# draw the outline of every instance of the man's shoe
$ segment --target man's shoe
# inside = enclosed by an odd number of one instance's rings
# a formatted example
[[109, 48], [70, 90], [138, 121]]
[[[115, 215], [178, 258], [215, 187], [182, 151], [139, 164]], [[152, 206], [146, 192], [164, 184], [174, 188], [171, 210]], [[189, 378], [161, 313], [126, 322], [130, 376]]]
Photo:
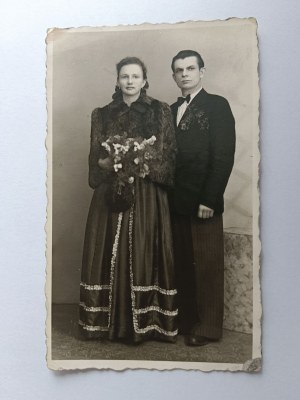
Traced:
[[202, 346], [206, 345], [210, 343], [219, 341], [219, 339], [215, 339], [209, 338], [203, 336], [199, 336], [188, 335], [185, 339], [185, 344], [188, 346]]

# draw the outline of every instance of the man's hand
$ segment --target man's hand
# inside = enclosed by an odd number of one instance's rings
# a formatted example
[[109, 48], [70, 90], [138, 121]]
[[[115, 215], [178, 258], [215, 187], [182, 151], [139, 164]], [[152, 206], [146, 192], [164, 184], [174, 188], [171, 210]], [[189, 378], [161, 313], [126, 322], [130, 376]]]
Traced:
[[205, 219], [213, 217], [214, 213], [214, 210], [210, 208], [200, 204], [198, 210], [198, 215], [197, 213], [198, 218], [202, 218]]

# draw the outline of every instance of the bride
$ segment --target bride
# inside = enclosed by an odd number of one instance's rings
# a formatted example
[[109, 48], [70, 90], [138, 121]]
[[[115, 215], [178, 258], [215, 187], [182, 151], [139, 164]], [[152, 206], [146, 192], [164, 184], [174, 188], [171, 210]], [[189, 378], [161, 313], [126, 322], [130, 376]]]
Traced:
[[[175, 153], [175, 138], [171, 112], [168, 105], [150, 97], [145, 93], [148, 87], [146, 67], [142, 61], [135, 57], [128, 57], [117, 63], [117, 84], [112, 102], [102, 108], [97, 108], [92, 112], [91, 141], [89, 160], [89, 184], [94, 190], [87, 221], [84, 244], [80, 291], [80, 318], [79, 325], [81, 334], [85, 339], [94, 338], [128, 341], [132, 343], [138, 343], [144, 340], [155, 339], [174, 342], [177, 334], [176, 290], [174, 286], [173, 253], [170, 221], [167, 194], [167, 188], [173, 184]], [[134, 164], [129, 160], [135, 150]]]

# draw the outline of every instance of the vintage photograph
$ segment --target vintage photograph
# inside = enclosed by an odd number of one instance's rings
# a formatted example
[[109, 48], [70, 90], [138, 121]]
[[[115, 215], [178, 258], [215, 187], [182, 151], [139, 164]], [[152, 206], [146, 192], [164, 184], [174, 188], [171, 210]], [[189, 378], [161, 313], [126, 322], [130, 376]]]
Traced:
[[259, 210], [259, 94], [257, 22], [254, 18], [232, 18], [227, 20], [187, 22], [171, 24], [49, 29], [47, 37], [47, 107], [48, 119], [46, 144], [48, 157], [47, 182], [47, 266], [46, 287], [47, 317], [46, 326], [48, 367], [55, 370], [96, 368], [122, 370], [126, 368], [216, 370], [258, 372], [261, 368], [261, 318]]

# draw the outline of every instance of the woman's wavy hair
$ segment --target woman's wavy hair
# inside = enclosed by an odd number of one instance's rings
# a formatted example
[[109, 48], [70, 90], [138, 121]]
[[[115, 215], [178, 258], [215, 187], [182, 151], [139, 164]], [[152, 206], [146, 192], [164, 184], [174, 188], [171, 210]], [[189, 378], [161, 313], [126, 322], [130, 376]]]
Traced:
[[[146, 93], [146, 91], [149, 87], [149, 84], [147, 80], [147, 69], [144, 63], [139, 58], [135, 57], [125, 57], [116, 64], [117, 74], [118, 78], [119, 77], [120, 71], [123, 66], [128, 65], [135, 64], [140, 66], [142, 70], [143, 74], [143, 78], [146, 82], [144, 87], [143, 87], [141, 91], [142, 93]], [[115, 88], [115, 92], [117, 93], [121, 92], [121, 90], [117, 85]]]

